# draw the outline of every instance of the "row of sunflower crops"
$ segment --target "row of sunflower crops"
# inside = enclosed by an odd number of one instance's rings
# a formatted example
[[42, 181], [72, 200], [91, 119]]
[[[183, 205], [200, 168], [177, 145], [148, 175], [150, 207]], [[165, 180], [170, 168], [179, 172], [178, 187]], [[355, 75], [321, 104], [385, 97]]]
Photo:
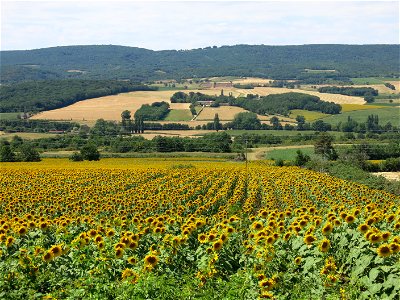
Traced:
[[110, 159], [105, 162], [72, 163], [65, 160], [45, 160], [40, 163], [3, 164], [0, 179], [0, 299], [256, 299], [260, 298], [283, 299], [397, 299], [400, 292], [400, 197], [318, 173], [295, 167], [275, 167], [260, 163], [250, 163], [247, 173], [243, 163], [200, 161], [127, 160]]

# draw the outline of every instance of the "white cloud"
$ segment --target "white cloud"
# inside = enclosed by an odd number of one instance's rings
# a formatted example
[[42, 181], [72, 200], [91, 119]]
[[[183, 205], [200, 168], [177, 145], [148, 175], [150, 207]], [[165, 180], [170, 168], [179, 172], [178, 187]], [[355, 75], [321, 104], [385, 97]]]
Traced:
[[157, 50], [162, 49], [188, 49], [215, 45], [242, 44], [295, 44], [318, 43], [399, 43], [399, 3], [395, 1], [296, 1], [286, 2], [270, 1], [242, 2], [236, 1], [200, 2], [106, 1], [3, 1], [1, 5], [1, 49], [28, 49], [61, 45], [92, 44], [116, 44], [143, 47]]

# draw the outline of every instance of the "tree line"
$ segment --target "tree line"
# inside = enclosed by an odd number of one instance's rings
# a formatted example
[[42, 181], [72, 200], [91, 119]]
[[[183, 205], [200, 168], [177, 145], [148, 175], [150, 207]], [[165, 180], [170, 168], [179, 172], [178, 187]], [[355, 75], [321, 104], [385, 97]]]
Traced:
[[59, 108], [67, 106], [82, 100], [134, 91], [145, 91], [156, 90], [156, 88], [128, 81], [104, 80], [49, 80], [47, 81], [26, 82], [10, 85], [0, 85], [0, 112], [37, 112]]
[[[197, 78], [220, 76], [236, 76], [259, 77], [281, 79], [300, 79], [325, 80], [355, 77], [388, 76], [399, 76], [398, 62], [399, 45], [310, 45], [288, 46], [242, 45], [215, 47], [208, 47], [189, 50], [174, 50], [154, 51], [132, 47], [105, 45], [96, 46], [70, 46], [21, 51], [1, 51], [2, 60], [1, 69], [3, 83], [14, 82], [19, 80], [60, 79], [127, 79], [140, 82], [168, 79]], [[307, 69], [323, 71], [319, 73], [308, 72]], [[334, 68], [335, 72], [323, 72]], [[67, 70], [78, 70], [72, 73]]]

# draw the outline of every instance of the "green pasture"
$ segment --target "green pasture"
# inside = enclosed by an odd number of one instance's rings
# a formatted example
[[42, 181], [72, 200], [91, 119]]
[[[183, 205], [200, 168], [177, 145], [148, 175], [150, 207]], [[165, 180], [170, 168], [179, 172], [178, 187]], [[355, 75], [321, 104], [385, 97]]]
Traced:
[[294, 119], [299, 115], [304, 116], [304, 117], [307, 122], [311, 122], [316, 120], [330, 116], [330, 114], [320, 113], [322, 112], [304, 110], [298, 109], [293, 109], [295, 110], [291, 110], [290, 113], [289, 117], [293, 119]]
[[190, 111], [186, 109], [172, 109], [174, 110], [170, 110], [168, 114], [164, 120], [167, 121], [189, 121], [192, 119], [192, 115]]
[[335, 125], [341, 122], [346, 122], [349, 116], [354, 120], [358, 122], [366, 122], [369, 115], [378, 115], [381, 126], [385, 124], [390, 121], [392, 125], [396, 126], [400, 125], [400, 107], [384, 107], [382, 108], [378, 108], [366, 110], [361, 110], [345, 112], [341, 114], [337, 115], [333, 115], [322, 119], [324, 120], [322, 121]]

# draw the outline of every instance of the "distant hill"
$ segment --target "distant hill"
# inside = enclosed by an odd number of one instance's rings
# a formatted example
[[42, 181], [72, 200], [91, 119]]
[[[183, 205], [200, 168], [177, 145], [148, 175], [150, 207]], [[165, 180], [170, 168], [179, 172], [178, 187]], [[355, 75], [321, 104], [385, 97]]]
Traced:
[[[281, 79], [298, 79], [312, 77], [357, 77], [380, 76], [399, 76], [399, 61], [400, 45], [310, 45], [288, 46], [240, 45], [233, 46], [211, 47], [189, 50], [177, 50], [154, 51], [141, 48], [107, 45], [97, 46], [70, 46], [18, 51], [1, 51], [1, 83], [9, 83], [30, 80], [40, 80], [69, 78], [90, 79], [129, 79], [135, 81], [220, 76], [248, 76]], [[327, 72], [321, 72], [317, 70], [332, 70]]]

